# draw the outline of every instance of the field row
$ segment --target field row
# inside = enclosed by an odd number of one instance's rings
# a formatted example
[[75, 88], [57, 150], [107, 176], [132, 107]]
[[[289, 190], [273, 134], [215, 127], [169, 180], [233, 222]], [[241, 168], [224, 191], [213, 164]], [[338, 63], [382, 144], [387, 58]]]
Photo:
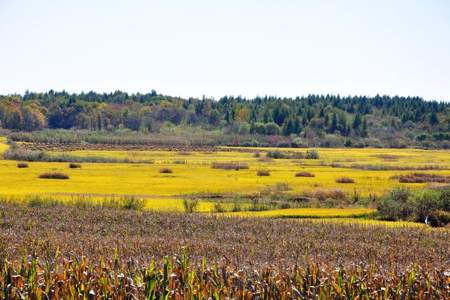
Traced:
[[296, 298], [357, 298], [400, 299], [405, 296], [412, 299], [447, 298], [449, 294], [449, 245], [448, 231], [417, 227], [368, 226], [341, 219], [332, 221], [312, 220], [280, 220], [261, 218], [235, 218], [217, 217], [200, 214], [167, 214], [103, 208], [85, 208], [64, 206], [46, 207], [30, 207], [0, 203], [0, 272], [0, 296], [7, 298], [24, 296], [37, 297], [66, 295], [109, 297], [124, 297], [133, 295], [136, 299], [152, 298], [161, 299], [168, 294], [190, 297], [194, 295], [217, 299], [225, 297], [241, 298], [262, 296], [287, 299]]

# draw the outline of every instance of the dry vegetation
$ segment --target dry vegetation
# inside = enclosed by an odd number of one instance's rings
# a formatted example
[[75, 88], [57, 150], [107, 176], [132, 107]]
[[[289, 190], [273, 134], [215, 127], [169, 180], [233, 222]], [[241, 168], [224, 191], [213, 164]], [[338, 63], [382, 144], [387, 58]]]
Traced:
[[213, 162], [210, 166], [214, 169], [233, 170], [249, 169], [249, 165], [247, 163], [243, 162]]
[[336, 183], [344, 183], [346, 184], [351, 183], [355, 183], [355, 180], [351, 178], [347, 177], [341, 177], [337, 179], [336, 178]]
[[303, 172], [297, 172], [295, 175], [295, 177], [314, 177], [316, 176], [312, 173], [305, 171], [301, 171]]
[[28, 163], [17, 163], [17, 168], [28, 168], [29, 167]]
[[72, 169], [81, 168], [81, 164], [75, 163], [70, 163], [69, 165], [69, 169], [70, 168]]
[[409, 173], [411, 174], [407, 174], [390, 177], [393, 179], [398, 179], [399, 182], [404, 183], [426, 183], [431, 182], [446, 183], [450, 183], [450, 176], [446, 176], [437, 174], [423, 173]]
[[63, 173], [57, 172], [50, 172], [48, 173], [43, 173], [39, 175], [39, 178], [42, 179], [58, 179], [65, 180], [70, 178], [69, 175]]
[[159, 171], [159, 173], [165, 174], [169, 174], [173, 173], [173, 170], [169, 168], [161, 168]]
[[150, 213], [103, 208], [55, 207], [30, 207], [0, 203], [0, 257], [2, 261], [0, 273], [0, 298], [49, 296], [70, 298], [87, 297], [89, 293], [98, 297], [144, 298], [153, 295], [157, 300], [169, 294], [169, 298], [191, 298], [194, 294], [201, 298], [285, 298], [313, 298], [317, 297], [336, 298], [445, 298], [449, 296], [448, 273], [450, 257], [448, 250], [450, 246], [447, 231], [416, 228], [391, 228], [380, 226], [366, 226], [343, 223], [320, 223], [308, 221], [227, 218], [197, 215]]
[[270, 171], [268, 170], [258, 170], [257, 172], [257, 176], [270, 176]]

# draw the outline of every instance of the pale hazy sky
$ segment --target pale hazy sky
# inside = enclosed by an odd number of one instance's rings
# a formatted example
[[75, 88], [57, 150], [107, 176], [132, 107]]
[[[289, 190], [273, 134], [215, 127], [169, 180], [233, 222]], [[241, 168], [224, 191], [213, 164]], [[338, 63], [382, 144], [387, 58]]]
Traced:
[[394, 95], [418, 95], [427, 99], [450, 100], [450, 0], [350, 0], [346, 1], [232, 0], [149, 1], [46, 0], [38, 1], [0, 0], [0, 94], [64, 89], [70, 92], [94, 90], [100, 92], [119, 90], [144, 93], [156, 88], [159, 93], [182, 96], [205, 96], [240, 95], [251, 97], [258, 95], [293, 96], [314, 93], [324, 94], [359, 95], [389, 94]]

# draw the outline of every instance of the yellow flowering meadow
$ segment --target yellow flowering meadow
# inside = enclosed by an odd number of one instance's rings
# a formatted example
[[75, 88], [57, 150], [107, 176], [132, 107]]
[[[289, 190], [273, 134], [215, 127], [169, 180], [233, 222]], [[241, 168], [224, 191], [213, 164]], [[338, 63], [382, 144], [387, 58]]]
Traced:
[[[405, 184], [390, 177], [411, 172], [410, 170], [394, 170], [399, 167], [418, 168], [434, 168], [438, 166], [440, 170], [426, 170], [421, 172], [450, 175], [450, 152], [443, 150], [391, 149], [317, 149], [321, 158], [316, 160], [298, 159], [262, 159], [270, 148], [257, 148], [261, 157], [255, 157], [254, 153], [240, 151], [235, 148], [224, 148], [216, 152], [200, 152], [180, 153], [173, 151], [117, 151], [113, 150], [85, 151], [71, 151], [69, 155], [103, 157], [126, 158], [136, 161], [153, 161], [149, 163], [81, 163], [81, 168], [71, 170], [67, 163], [43, 162], [28, 162], [29, 168], [17, 168], [17, 161], [0, 160], [0, 196], [48, 195], [55, 196], [88, 195], [92, 197], [104, 197], [110, 195], [132, 195], [149, 199], [146, 206], [151, 209], [182, 210], [182, 198], [187, 195], [216, 193], [221, 194], [251, 194], [263, 191], [280, 183], [288, 184], [290, 194], [300, 194], [319, 190], [338, 189], [352, 195], [356, 193], [361, 196], [380, 195], [399, 185], [422, 189], [427, 183]], [[237, 171], [210, 168], [213, 162], [239, 162], [248, 164], [249, 168]], [[69, 180], [40, 179], [39, 175], [47, 172], [60, 172], [69, 175]], [[201, 201], [200, 211], [211, 211], [215, 202]], [[335, 181], [341, 177], [351, 177], [355, 183], [340, 184]], [[316, 177], [295, 177], [296, 172], [312, 172]], [[5, 138], [0, 138], [0, 153], [8, 148]], [[257, 170], [268, 170], [271, 176], [257, 176]], [[305, 149], [277, 149], [281, 151], [296, 151], [305, 152]], [[173, 173], [160, 173], [161, 168], [169, 168]], [[262, 215], [279, 213], [272, 211], [258, 213]], [[284, 210], [283, 214], [291, 214], [290, 210]]]

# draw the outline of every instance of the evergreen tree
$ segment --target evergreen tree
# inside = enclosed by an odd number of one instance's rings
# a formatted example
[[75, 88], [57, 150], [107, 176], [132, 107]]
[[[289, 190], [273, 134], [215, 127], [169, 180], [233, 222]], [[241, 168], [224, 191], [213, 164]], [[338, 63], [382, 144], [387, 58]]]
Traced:
[[437, 115], [436, 112], [433, 111], [430, 116], [430, 121], [429, 121], [432, 126], [437, 125], [439, 124], [439, 120]]
[[360, 128], [362, 122], [361, 117], [362, 116], [358, 113], [357, 113], [353, 121], [352, 128], [355, 130], [359, 129], [359, 126]]
[[367, 118], [364, 118], [361, 132], [361, 136], [363, 137], [367, 137], [368, 135], [368, 129]]

